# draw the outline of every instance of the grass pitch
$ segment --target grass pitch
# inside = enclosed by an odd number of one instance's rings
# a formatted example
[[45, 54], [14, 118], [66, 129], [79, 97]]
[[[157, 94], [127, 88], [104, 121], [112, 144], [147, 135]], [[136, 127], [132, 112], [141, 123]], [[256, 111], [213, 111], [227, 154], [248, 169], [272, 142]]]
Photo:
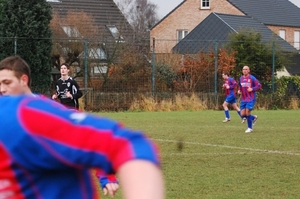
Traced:
[[[160, 149], [166, 188], [166, 199], [258, 199], [296, 199], [300, 198], [300, 110], [290, 110], [262, 111], [252, 111], [259, 117], [252, 133], [246, 134], [247, 125], [243, 124], [235, 111], [231, 111], [231, 121], [227, 123], [221, 123], [225, 116], [223, 111], [175, 112], [135, 112], [101, 113], [100, 114], [120, 121], [130, 128], [142, 130], [152, 139], [156, 142]], [[120, 190], [115, 198], [122, 198]]]

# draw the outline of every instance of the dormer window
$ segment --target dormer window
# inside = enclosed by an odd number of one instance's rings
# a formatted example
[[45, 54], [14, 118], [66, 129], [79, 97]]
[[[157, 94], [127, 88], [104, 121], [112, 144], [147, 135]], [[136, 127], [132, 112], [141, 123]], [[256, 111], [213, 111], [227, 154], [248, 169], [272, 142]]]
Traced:
[[210, 9], [210, 0], [200, 0], [201, 4], [200, 9]]
[[115, 25], [107, 25], [107, 27], [111, 33], [114, 38], [115, 38], [116, 42], [125, 42], [124, 38], [119, 32], [119, 31]]
[[101, 60], [106, 60], [107, 58], [107, 56], [105, 52], [102, 48], [91, 48], [89, 52], [89, 58], [91, 58]]
[[62, 26], [63, 31], [69, 36], [67, 37], [81, 37], [81, 35], [76, 27], [64, 26]]

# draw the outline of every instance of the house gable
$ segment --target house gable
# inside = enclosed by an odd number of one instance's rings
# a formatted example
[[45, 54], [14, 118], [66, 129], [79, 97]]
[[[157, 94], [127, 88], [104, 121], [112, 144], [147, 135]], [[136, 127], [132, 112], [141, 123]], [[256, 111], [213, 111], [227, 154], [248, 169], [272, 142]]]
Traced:
[[197, 26], [183, 39], [172, 49], [172, 51], [181, 54], [195, 54], [201, 51], [207, 52], [213, 50], [215, 42], [220, 42], [224, 43], [225, 39], [226, 41], [229, 32], [236, 31], [218, 17], [215, 13], [212, 13]]
[[228, 42], [228, 37], [229, 33], [234, 32], [238, 33], [239, 29], [250, 29], [261, 34], [262, 36], [262, 41], [277, 41], [282, 50], [286, 52], [297, 52], [297, 50], [287, 42], [280, 37], [275, 34], [267, 27], [263, 24], [256, 20], [248, 16], [244, 16], [232, 15], [216, 13], [212, 13], [202, 22], [189, 34], [174, 47], [172, 50], [181, 54], [193, 54], [197, 53], [201, 51], [207, 52], [213, 49], [214, 43], [218, 42], [219, 47], [224, 44]]
[[[92, 75], [96, 75], [102, 73], [106, 73], [107, 71], [106, 65], [108, 61], [118, 62], [117, 55], [117, 51], [118, 45], [122, 45], [133, 41], [134, 35], [133, 29], [117, 6], [113, 0], [47, 0], [52, 7], [54, 13], [64, 19], [71, 15], [71, 18], [75, 18], [75, 22], [71, 27], [67, 20], [62, 20], [57, 22], [58, 30], [62, 29], [64, 34], [58, 34], [57, 39], [56, 51], [59, 52], [60, 56], [55, 62], [57, 68], [62, 59], [64, 62], [67, 58], [72, 63], [78, 64], [79, 60], [83, 60], [86, 52], [88, 54], [89, 62], [91, 69]], [[89, 22], [84, 18], [83, 13], [92, 19], [92, 24], [88, 24]], [[83, 45], [88, 44], [88, 47], [83, 49]], [[82, 29], [84, 33], [80, 32], [78, 25]], [[84, 62], [81, 62], [78, 71], [80, 71], [80, 68]], [[85, 25], [78, 24], [82, 22]], [[67, 38], [74, 37], [70, 40]], [[75, 50], [71, 49], [73, 46]], [[87, 43], [83, 40], [86, 39]]]
[[[296, 46], [297, 39], [294, 38], [297, 33], [296, 31], [300, 31], [300, 9], [288, 0], [210, 0], [210, 9], [203, 10], [199, 9], [199, 1], [191, 0], [185, 0], [158, 23], [152, 27], [150, 34], [151, 38], [155, 38], [155, 48], [157, 53], [168, 53], [172, 51], [171, 49], [179, 42], [177, 38], [177, 30], [184, 30], [190, 32], [212, 12], [244, 16], [247, 15], [252, 17], [268, 26], [272, 31], [278, 35], [281, 30], [287, 31], [285, 40], [291, 44]], [[152, 42], [151, 45], [153, 47]]]
[[[243, 13], [231, 4], [226, 0], [212, 0], [210, 5], [210, 9], [200, 9], [200, 1], [190, 0], [185, 0], [178, 6], [173, 10], [163, 19], [151, 28], [150, 34], [150, 38], [156, 38], [155, 44], [155, 48], [158, 53], [162, 52], [167, 53], [171, 52], [172, 47], [178, 43], [178, 38], [177, 31], [182, 30], [186, 30], [190, 32], [202, 21], [212, 12], [225, 13], [239, 15], [244, 15]], [[153, 46], [152, 42], [150, 46]]]

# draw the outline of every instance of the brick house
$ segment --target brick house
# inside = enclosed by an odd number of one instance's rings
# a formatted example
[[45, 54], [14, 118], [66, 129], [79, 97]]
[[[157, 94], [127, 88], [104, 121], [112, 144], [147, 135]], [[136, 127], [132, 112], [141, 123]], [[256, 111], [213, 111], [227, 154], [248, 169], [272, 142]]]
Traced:
[[[185, 0], [175, 8], [155, 25], [150, 29], [151, 46], [155, 48], [155, 53], [168, 53], [172, 52], [172, 48], [206, 18], [212, 13], [228, 14], [233, 15], [250, 16], [266, 26], [282, 38], [288, 42], [298, 50], [300, 49], [300, 8], [299, 8], [288, 0], [211, 0]], [[153, 44], [153, 39], [155, 39], [155, 44]]]
[[208, 52], [212, 50], [211, 48], [217, 44], [219, 48], [227, 44], [228, 38], [229, 33], [238, 33], [240, 29], [247, 29], [252, 30], [261, 34], [263, 42], [268, 42], [273, 41], [277, 42], [281, 50], [285, 52], [293, 53], [297, 53], [297, 49], [285, 40], [276, 34], [270, 29], [266, 26], [255, 19], [251, 17], [247, 16], [236, 15], [222, 14], [213, 12], [207, 17], [199, 24], [186, 36], [177, 43], [171, 50], [180, 54], [196, 54], [201, 51], [202, 52]]
[[176, 44], [172, 49], [172, 51], [183, 55], [188, 54], [196, 54], [199, 52], [209, 52], [213, 50], [217, 45], [217, 48], [223, 48], [227, 44], [228, 40], [228, 35], [233, 33], [236, 34], [242, 29], [246, 28], [253, 31], [258, 32], [262, 36], [261, 41], [266, 43], [275, 42], [274, 44], [278, 46], [282, 52], [286, 53], [286, 55], [290, 61], [286, 63], [284, 71], [277, 71], [277, 76], [300, 75], [300, 58], [299, 51], [293, 46], [288, 42], [276, 34], [270, 29], [266, 26], [255, 19], [248, 16], [234, 15], [215, 13], [213, 12], [190, 32], [190, 33]]

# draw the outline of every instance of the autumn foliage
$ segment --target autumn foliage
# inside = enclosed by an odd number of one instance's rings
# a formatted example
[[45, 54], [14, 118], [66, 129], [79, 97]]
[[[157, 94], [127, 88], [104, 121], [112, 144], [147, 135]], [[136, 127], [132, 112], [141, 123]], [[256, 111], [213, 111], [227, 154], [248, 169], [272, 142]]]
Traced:
[[222, 72], [231, 72], [235, 67], [235, 62], [234, 53], [229, 53], [222, 49], [219, 49], [217, 63], [217, 70], [216, 72], [215, 65], [215, 53], [213, 52], [206, 53], [200, 52], [197, 56], [185, 55], [184, 61], [180, 60], [182, 63], [182, 67], [180, 68], [177, 80], [174, 82], [176, 90], [181, 91], [197, 92], [202, 91], [206, 91], [210, 88], [209, 84], [213, 88], [213, 83], [215, 79], [215, 73], [217, 72], [217, 76], [219, 78]]

